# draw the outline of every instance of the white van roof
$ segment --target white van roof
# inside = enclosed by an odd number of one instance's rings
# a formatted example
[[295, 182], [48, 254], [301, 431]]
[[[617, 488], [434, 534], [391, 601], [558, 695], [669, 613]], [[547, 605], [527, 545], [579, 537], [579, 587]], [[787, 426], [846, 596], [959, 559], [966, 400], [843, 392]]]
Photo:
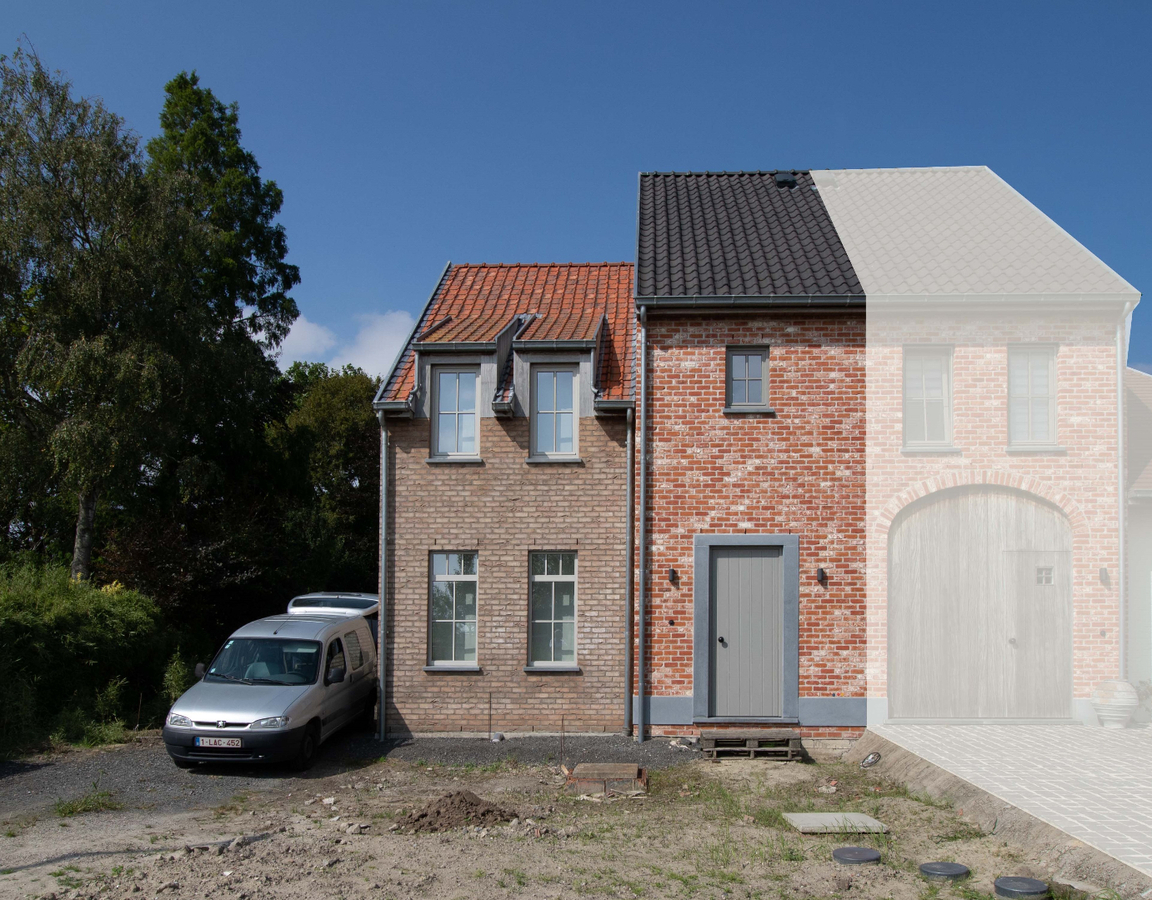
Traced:
[[268, 617], [251, 622], [236, 630], [230, 637], [263, 638], [279, 637], [284, 638], [321, 640], [328, 630], [338, 626], [342, 622], [358, 617], [358, 613], [345, 612], [342, 616], [339, 611], [332, 611], [325, 615], [288, 615], [282, 614]]
[[294, 597], [288, 604], [287, 613], [291, 615], [346, 615], [350, 614], [366, 616], [379, 612], [379, 594], [348, 592], [315, 592]]

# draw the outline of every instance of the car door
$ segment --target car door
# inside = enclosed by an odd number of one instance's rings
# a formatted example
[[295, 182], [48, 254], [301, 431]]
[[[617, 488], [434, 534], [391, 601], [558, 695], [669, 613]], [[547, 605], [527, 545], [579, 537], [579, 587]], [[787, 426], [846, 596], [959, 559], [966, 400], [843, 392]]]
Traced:
[[365, 654], [361, 643], [361, 639], [354, 627], [344, 635], [344, 643], [349, 669], [350, 693], [350, 702], [353, 714], [359, 711], [367, 697], [370, 685], [366, 677]]
[[[352, 694], [344, 645], [338, 636], [329, 642], [326, 655], [323, 682], [324, 693], [321, 710], [321, 725], [322, 741], [347, 722]], [[333, 675], [341, 670], [343, 674], [341, 681], [332, 681]]]

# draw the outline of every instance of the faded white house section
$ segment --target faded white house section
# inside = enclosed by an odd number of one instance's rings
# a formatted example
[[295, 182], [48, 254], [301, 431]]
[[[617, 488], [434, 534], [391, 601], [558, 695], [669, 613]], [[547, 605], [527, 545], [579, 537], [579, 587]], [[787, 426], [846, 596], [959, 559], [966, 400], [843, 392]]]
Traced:
[[1128, 603], [1127, 608], [1127, 679], [1141, 690], [1144, 702], [1136, 717], [1141, 721], [1149, 721], [1152, 702], [1152, 375], [1128, 368], [1126, 383], [1126, 434], [1128, 451], [1126, 468], [1128, 521], [1126, 530]]
[[988, 168], [841, 170], [812, 173], [867, 296], [867, 541], [869, 721], [1081, 721], [1095, 723], [1092, 692], [1147, 665], [1147, 650], [1129, 632], [1143, 620], [1123, 602], [1126, 492], [1122, 447], [1126, 323], [1139, 293]]

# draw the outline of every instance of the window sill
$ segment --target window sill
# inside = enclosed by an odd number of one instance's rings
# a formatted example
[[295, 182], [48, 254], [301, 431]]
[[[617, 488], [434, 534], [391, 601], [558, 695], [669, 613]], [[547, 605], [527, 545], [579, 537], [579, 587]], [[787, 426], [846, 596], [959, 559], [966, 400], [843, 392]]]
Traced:
[[555, 457], [529, 456], [526, 460], [527, 465], [583, 465], [584, 461], [579, 457]]
[[1028, 445], [1018, 444], [1005, 447], [1005, 452], [1011, 454], [1066, 454], [1068, 451], [1066, 447], [1052, 444], [1044, 444]]
[[963, 451], [961, 448], [950, 446], [904, 446], [901, 451], [902, 455], [908, 456], [929, 455], [962, 455]]
[[527, 674], [582, 674], [582, 669], [578, 666], [524, 666], [523, 671]]
[[776, 412], [773, 408], [767, 407], [733, 407], [727, 406], [722, 409], [722, 414], [727, 416], [732, 415], [740, 416], [747, 415], [761, 415], [771, 417], [776, 417]]
[[426, 464], [443, 465], [483, 465], [484, 461], [482, 457], [454, 456], [446, 456], [444, 457], [430, 457], [425, 459]]
[[478, 674], [482, 672], [481, 668], [477, 665], [427, 665], [423, 667], [423, 671], [427, 673], [444, 674]]

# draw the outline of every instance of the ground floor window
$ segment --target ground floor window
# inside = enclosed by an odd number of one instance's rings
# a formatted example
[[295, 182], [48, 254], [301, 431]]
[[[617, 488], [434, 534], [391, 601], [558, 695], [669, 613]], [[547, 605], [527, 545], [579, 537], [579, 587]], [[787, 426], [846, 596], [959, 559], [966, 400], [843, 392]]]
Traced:
[[530, 663], [535, 666], [574, 665], [576, 660], [576, 606], [577, 558], [575, 552], [542, 552], [530, 554]]
[[476, 661], [478, 561], [476, 552], [431, 553], [430, 620], [430, 664], [439, 665]]

